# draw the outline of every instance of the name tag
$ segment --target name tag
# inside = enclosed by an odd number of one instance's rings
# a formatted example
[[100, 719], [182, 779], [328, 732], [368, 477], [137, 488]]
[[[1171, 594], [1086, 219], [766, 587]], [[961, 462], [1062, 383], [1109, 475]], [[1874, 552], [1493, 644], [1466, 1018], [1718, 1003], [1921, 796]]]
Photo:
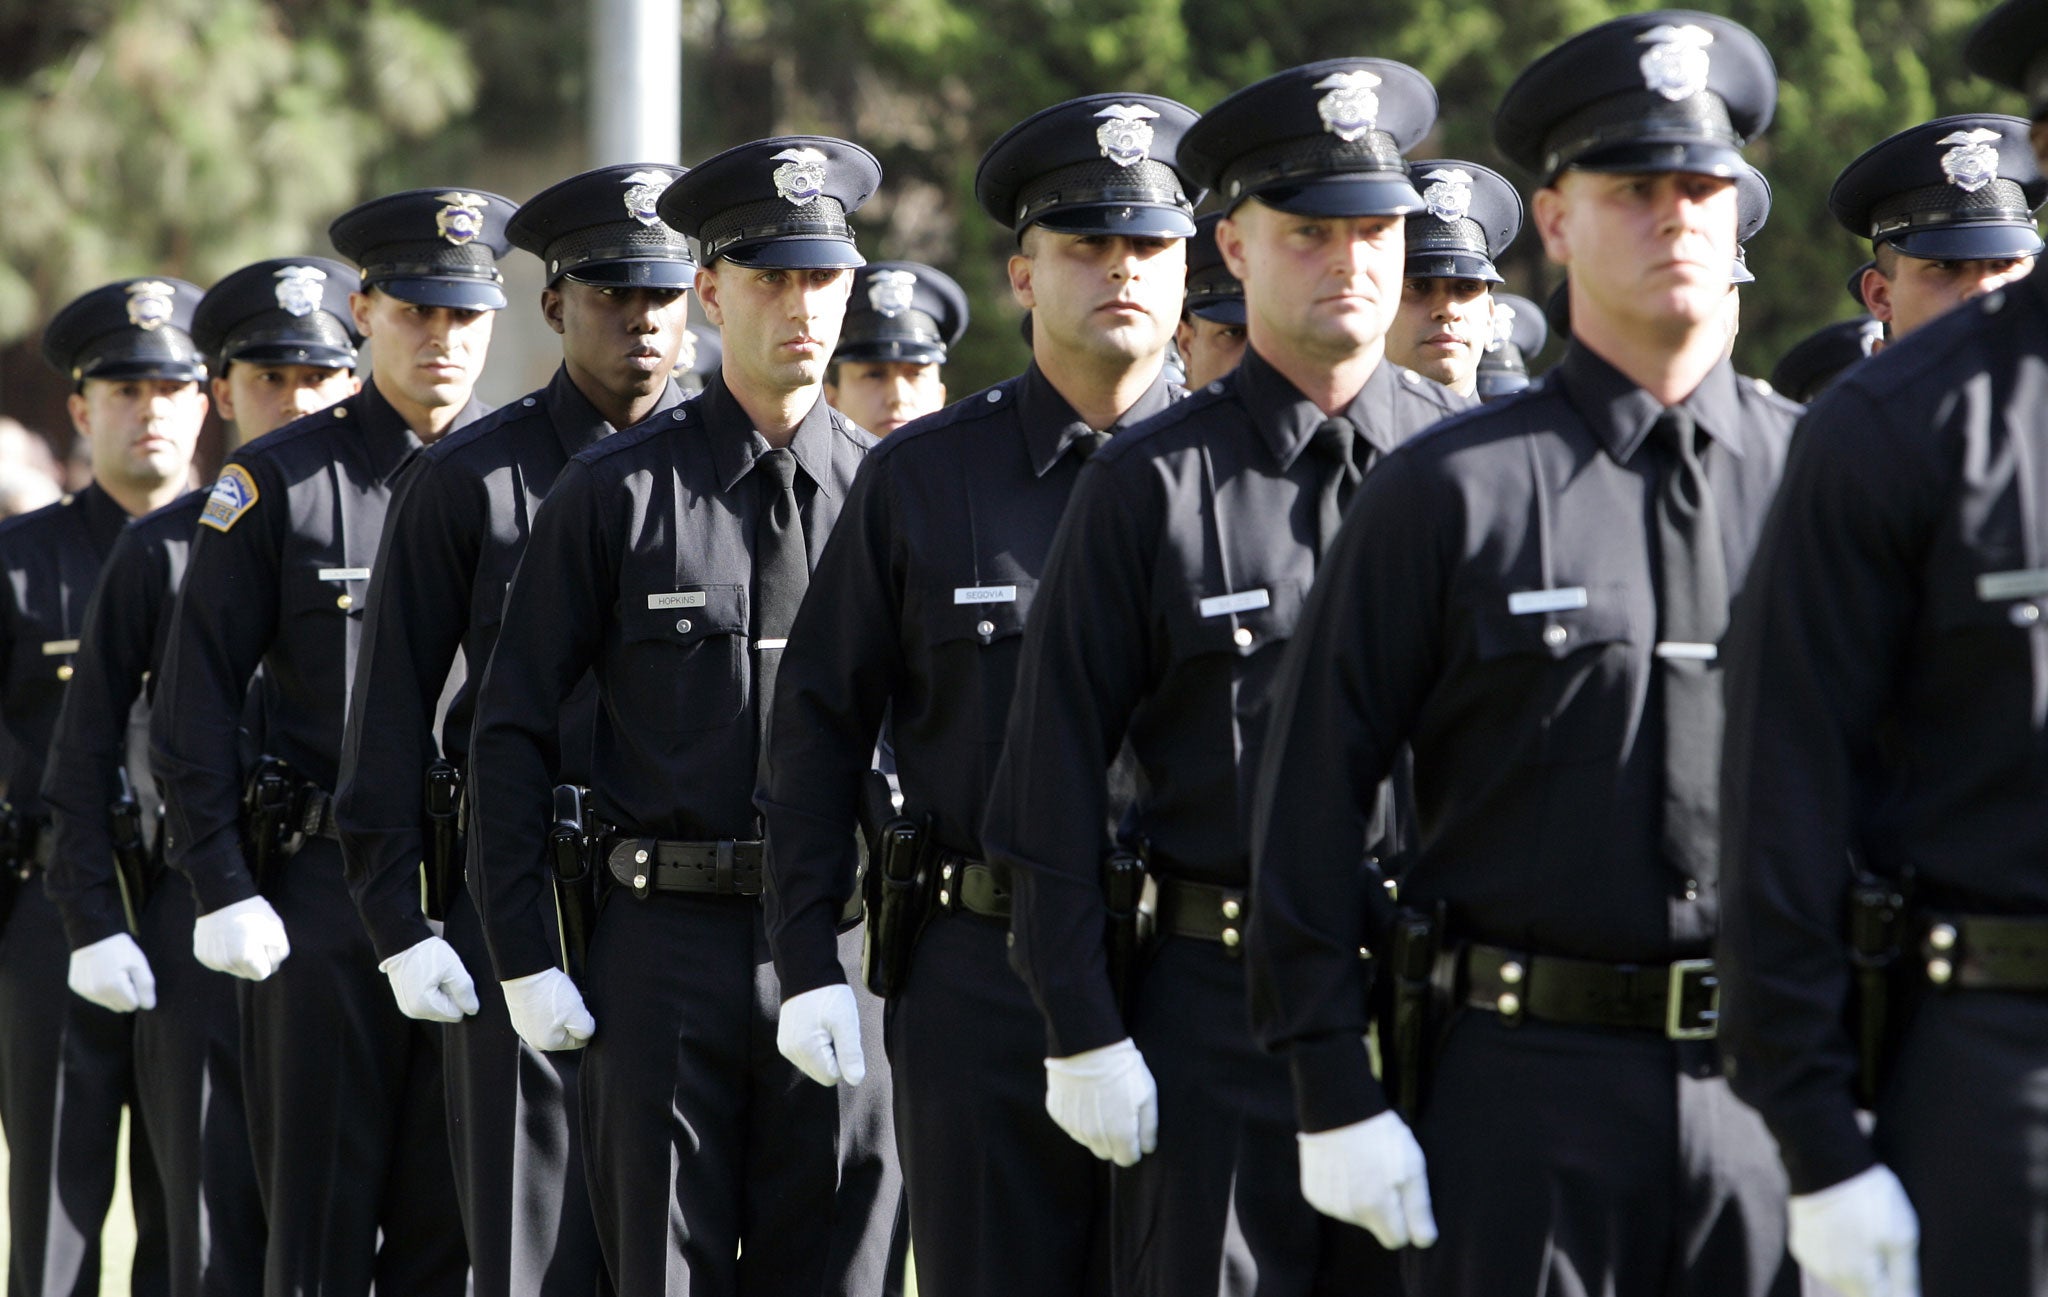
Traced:
[[1265, 587], [1241, 592], [1205, 598], [1199, 601], [1199, 612], [1204, 619], [1244, 612], [1266, 609], [1271, 603], [1269, 591]]
[[1015, 602], [1017, 598], [1017, 587], [1013, 585], [970, 587], [956, 588], [954, 592], [954, 605], [971, 605]]
[[81, 640], [71, 639], [44, 642], [41, 647], [42, 654], [46, 656], [53, 656], [73, 654], [79, 651]]
[[1715, 661], [1718, 656], [1718, 646], [1710, 643], [1659, 641], [1653, 651], [1658, 658], [1670, 660]]
[[706, 593], [701, 591], [650, 594], [647, 599], [647, 605], [650, 610], [705, 607], [706, 602]]
[[2048, 569], [2026, 569], [1983, 574], [1978, 577], [1976, 583], [1977, 595], [1981, 601], [1992, 602], [2048, 596]]
[[318, 578], [323, 581], [333, 581], [368, 580], [371, 575], [371, 569], [366, 567], [354, 567], [350, 568], [323, 568], [318, 571]]
[[1516, 592], [1508, 596], [1508, 609], [1511, 615], [1527, 615], [1584, 609], [1590, 604], [1586, 587], [1561, 587], [1552, 589]]

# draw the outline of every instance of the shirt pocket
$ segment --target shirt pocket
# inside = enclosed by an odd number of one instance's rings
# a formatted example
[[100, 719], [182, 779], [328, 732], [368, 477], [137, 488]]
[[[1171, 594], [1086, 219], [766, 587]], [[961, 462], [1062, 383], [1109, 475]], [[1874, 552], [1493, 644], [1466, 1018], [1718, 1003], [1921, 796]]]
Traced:
[[1303, 606], [1305, 590], [1301, 582], [1288, 581], [1227, 592], [1197, 586], [1166, 605], [1163, 616], [1169, 661], [1174, 665], [1210, 655], [1248, 659], [1267, 646], [1283, 644], [1292, 637]]
[[623, 688], [616, 691], [637, 724], [672, 733], [693, 733], [730, 726], [745, 712], [749, 679], [747, 590], [743, 584], [686, 585], [678, 590], [644, 596], [641, 605], [622, 610]]
[[281, 594], [280, 609], [283, 619], [312, 618], [332, 618], [337, 626], [344, 620], [360, 620], [364, 615], [371, 572], [371, 568], [323, 564], [305, 564], [294, 569]]
[[[1491, 597], [1474, 611], [1475, 655], [1482, 666], [1502, 674], [1494, 696], [1525, 699], [1535, 718], [1539, 759], [1552, 763], [1573, 763], [1606, 759], [1618, 762], [1625, 740], [1634, 730], [1641, 691], [1638, 634], [1624, 585], [1588, 586], [1583, 606], [1524, 612], [1513, 611], [1508, 591]], [[1518, 745], [1519, 734], [1502, 733], [1503, 749]]]
[[[949, 587], [932, 591], [925, 600], [918, 619], [938, 673], [961, 672], [955, 696], [961, 706], [975, 708], [977, 716], [960, 718], [985, 743], [1001, 743], [1005, 732], [1022, 637], [1035, 591], [1035, 581], [1021, 580], [1005, 587]], [[991, 590], [1007, 590], [1013, 597], [991, 601], [961, 596]]]

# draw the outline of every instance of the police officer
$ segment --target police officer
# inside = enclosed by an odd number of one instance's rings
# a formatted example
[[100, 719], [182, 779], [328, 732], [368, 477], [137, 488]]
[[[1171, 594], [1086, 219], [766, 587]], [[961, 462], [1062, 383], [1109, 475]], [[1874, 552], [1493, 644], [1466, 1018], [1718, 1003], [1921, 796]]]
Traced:
[[819, 568], [781, 669], [767, 790], [770, 936], [784, 995], [782, 1043], [794, 1063], [827, 1084], [862, 1042], [836, 1033], [851, 1001], [835, 951], [834, 926], [855, 885], [854, 827], [866, 758], [889, 721], [906, 817], [922, 826], [932, 886], [896, 932], [870, 924], [870, 967], [883, 958], [908, 969], [889, 1002], [889, 1053], [920, 1290], [936, 1296], [1107, 1292], [1107, 1174], [1045, 1114], [1042, 1021], [1006, 961], [1009, 876], [978, 857], [981, 816], [1015, 678], [1021, 637], [1053, 533], [1083, 462], [1113, 435], [1166, 408], [1175, 395], [1162, 376], [1164, 349], [1181, 312], [1183, 240], [1194, 231], [1189, 186], [1176, 168], [1176, 146], [1195, 112], [1159, 96], [1097, 93], [1042, 110], [1009, 131], [982, 157], [975, 188], [981, 207], [1020, 238], [1008, 267], [1013, 293], [1036, 317], [1031, 368], [893, 436], [867, 459]]
[[[530, 516], [570, 456], [615, 430], [665, 410], [681, 399], [669, 376], [678, 359], [693, 263], [682, 238], [660, 222], [654, 205], [681, 167], [623, 163], [558, 182], [522, 205], [506, 227], [507, 240], [539, 258], [549, 281], [539, 300], [543, 318], [563, 339], [564, 362], [549, 385], [437, 442], [413, 460], [395, 489], [379, 551], [394, 556], [372, 579], [345, 734], [335, 813], [353, 894], [400, 1011], [420, 1021], [446, 1023], [449, 1122], [476, 1294], [590, 1294], [602, 1272], [573, 1119], [577, 1054], [543, 1054], [518, 1040], [494, 982], [475, 983], [489, 965], [482, 926], [454, 855], [428, 864], [432, 913], [422, 911], [421, 862], [428, 859], [428, 767], [437, 751], [460, 770], [466, 755], [475, 694], [501, 625], [505, 590], [521, 553]], [[560, 742], [567, 782], [586, 784], [593, 704], [586, 690], [562, 714]], [[435, 713], [459, 655], [469, 669], [435, 739]], [[552, 916], [553, 896], [527, 898]]]
[[[243, 1104], [234, 983], [199, 965], [192, 953], [193, 902], [189, 888], [163, 885], [159, 806], [147, 759], [147, 709], [172, 606], [208, 492], [188, 492], [123, 529], [110, 550], [85, 613], [73, 675], [54, 732], [43, 788], [57, 841], [44, 884], [61, 911], [71, 946], [69, 982], [76, 994], [116, 1012], [138, 1014], [133, 1031], [140, 1122], [130, 1137], [146, 1138], [161, 1172], [168, 1228], [169, 1291], [176, 1297], [260, 1292], [265, 1235]], [[213, 400], [238, 446], [355, 392], [357, 351], [347, 303], [357, 272], [331, 259], [304, 257], [257, 262], [222, 279], [199, 300], [191, 337], [211, 363]]]
[[1814, 402], [1848, 367], [1876, 353], [1883, 344], [1883, 324], [1868, 315], [1825, 325], [1794, 345], [1780, 358], [1769, 376], [1774, 389], [1791, 400], [1806, 403]]
[[[2035, 1224], [2048, 1209], [2036, 1153], [2043, 1129], [2038, 1080], [2048, 1068], [2044, 860], [2040, 707], [2048, 529], [2038, 474], [2048, 447], [2048, 410], [2035, 393], [2048, 351], [2048, 283], [2032, 275], [1958, 306], [1839, 379], [1804, 420], [1729, 643], [1723, 1045], [1736, 1088], [1771, 1124], [1791, 1180], [1790, 1246], [1805, 1268], [1851, 1297], [2041, 1292], [2048, 1247]], [[1965, 52], [1972, 70], [2028, 95], [2037, 142], [2048, 111], [2048, 3], [2012, 0], [1978, 25]], [[2019, 161], [2000, 146], [2000, 176]]]
[[1940, 118], [1905, 130], [1873, 146], [1842, 171], [1828, 196], [1829, 209], [1846, 230], [1873, 243], [1874, 261], [1862, 270], [1854, 293], [1896, 341], [1950, 309], [2027, 275], [2043, 246], [2033, 215], [2048, 198], [2048, 187], [2028, 140], [2028, 122], [2011, 116], [1974, 114]]
[[969, 321], [968, 301], [957, 283], [942, 272], [917, 262], [875, 262], [856, 270], [844, 327], [825, 384], [826, 401], [876, 437], [885, 437], [909, 421], [937, 411], [946, 404], [946, 389], [941, 372], [951, 348], [963, 337]]
[[1389, 358], [1466, 396], [1475, 395], [1478, 364], [1492, 338], [1492, 285], [1504, 282], [1494, 263], [1520, 232], [1523, 204], [1513, 186], [1496, 172], [1473, 162], [1444, 159], [1409, 163], [1409, 174], [1427, 209], [1407, 222], [1406, 273], [1400, 307], [1386, 337]]
[[1513, 394], [1530, 386], [1529, 362], [1542, 351], [1548, 340], [1548, 330], [1543, 312], [1529, 299], [1513, 294], [1491, 293], [1493, 304], [1490, 336], [1482, 351], [1475, 377], [1475, 393], [1483, 403]]
[[[1372, 1245], [1360, 1231], [1324, 1229], [1305, 1205], [1272, 1187], [1294, 1180], [1294, 1138], [1284, 1069], [1259, 1053], [1246, 1028], [1241, 940], [1247, 867], [1241, 779], [1262, 746], [1264, 690], [1352, 488], [1382, 454], [1467, 402], [1381, 354], [1401, 288], [1404, 216], [1423, 210], [1400, 155], [1431, 128], [1436, 94], [1419, 72], [1383, 59], [1342, 58], [1294, 68], [1232, 94], [1183, 136], [1178, 159], [1192, 181], [1225, 199], [1217, 245], [1245, 288], [1249, 350], [1234, 373], [1108, 444], [1083, 471], [1049, 555], [1023, 646], [1005, 748], [989, 797], [982, 838], [990, 862], [1013, 873], [1014, 959], [1047, 1022], [1047, 1109], [1074, 1139], [1116, 1164], [1113, 1236], [1117, 1290], [1135, 1294], [1306, 1293], [1319, 1272], [1344, 1277]], [[1142, 854], [1157, 900], [1157, 946], [1112, 971], [1104, 947], [1104, 770], [1126, 737], [1138, 768], [1136, 801], [1124, 819], [1124, 843]]]
[[[693, 169], [662, 193], [659, 214], [699, 249], [698, 301], [723, 332], [723, 367], [700, 396], [573, 456], [540, 509], [506, 605], [505, 626], [480, 693], [471, 756], [481, 904], [513, 1025], [528, 1043], [548, 1051], [590, 1045], [579, 1079], [591, 1196], [606, 1263], [619, 1292], [879, 1293], [901, 1192], [888, 1130], [886, 1066], [879, 1057], [846, 1060], [846, 1085], [834, 1093], [809, 1084], [771, 1049], [779, 994], [761, 920], [762, 850], [753, 797], [773, 676], [809, 576], [871, 439], [821, 399], [858, 255], [846, 217], [876, 190], [881, 169], [867, 151], [837, 138], [790, 135], [734, 147]], [[595, 674], [598, 702], [591, 805], [606, 890], [581, 989], [556, 965], [541, 904], [560, 704], [586, 671]], [[858, 933], [846, 934], [839, 952], [857, 958]]]
[[[136, 1103], [132, 1019], [66, 993], [67, 935], [58, 910], [36, 875], [51, 867], [57, 843], [40, 790], [48, 749], [83, 635], [85, 605], [108, 552], [126, 521], [168, 501], [184, 488], [206, 408], [204, 357], [189, 335], [201, 290], [181, 280], [150, 277], [106, 284], [68, 303], [47, 325], [42, 342], [43, 359], [73, 384], [68, 414], [93, 463], [93, 483], [73, 496], [0, 525], [0, 569], [7, 575], [0, 611], [0, 718], [12, 740], [6, 777], [4, 877], [0, 884], [0, 1116], [9, 1144], [9, 1290], [21, 1294], [92, 1294], [99, 1290], [101, 1229], [115, 1186], [121, 1107]], [[138, 1233], [132, 1283], [137, 1293], [166, 1293], [169, 1244], [158, 1170], [146, 1137], [131, 1142], [130, 1181]], [[100, 964], [132, 962], [105, 944], [98, 953]]]
[[[471, 395], [487, 353], [493, 313], [505, 304], [497, 268], [514, 203], [494, 194], [438, 187], [384, 196], [342, 214], [329, 229], [334, 246], [362, 268], [363, 288], [349, 299], [356, 328], [369, 339], [372, 379], [359, 393], [232, 454], [203, 509], [165, 651], [150, 730], [155, 768], [168, 805], [167, 860], [191, 879], [199, 912], [191, 939], [200, 963], [241, 978], [243, 1073], [258, 1178], [270, 1216], [263, 1291], [274, 1297], [301, 1291], [462, 1293], [467, 1269], [448, 1156], [438, 1036], [397, 1012], [345, 883], [332, 806], [351, 671], [394, 473], [412, 451], [487, 412]], [[264, 756], [251, 778], [246, 854], [236, 720], [260, 665]]]
[[[1729, 20], [1685, 10], [1620, 17], [1567, 40], [1517, 77], [1494, 119], [1500, 151], [1541, 178], [1532, 213], [1549, 255], [1570, 268], [1574, 344], [1541, 386], [1442, 426], [1394, 454], [1365, 482], [1282, 667], [1259, 790], [1250, 935], [1255, 1029], [1288, 1060], [1300, 1115], [1302, 1192], [1324, 1213], [1365, 1224], [1389, 1245], [1439, 1243], [1409, 1260], [1410, 1293], [1586, 1292], [1795, 1294], [1799, 1275], [1784, 1255], [1784, 1183], [1763, 1124], [1729, 1093], [1714, 1055], [1715, 809], [1721, 717], [1716, 647], [1788, 444], [1796, 408], [1735, 374], [1725, 357], [1722, 314], [1737, 231], [1736, 150], [1768, 124], [1775, 96], [1774, 67], [1755, 36]], [[1398, 886], [1407, 917], [1362, 921], [1384, 898], [1377, 871], [1361, 869], [1371, 797], [1405, 742], [1412, 750], [1421, 836]], [[1387, 1065], [1376, 1080], [1363, 1039], [1368, 975], [1398, 984]]]
[[1188, 241], [1186, 295], [1180, 322], [1175, 333], [1175, 349], [1184, 362], [1183, 385], [1195, 391], [1228, 374], [1241, 360], [1246, 344], [1244, 287], [1230, 271], [1216, 245], [1215, 228], [1224, 217], [1218, 211], [1196, 218], [1196, 234]]

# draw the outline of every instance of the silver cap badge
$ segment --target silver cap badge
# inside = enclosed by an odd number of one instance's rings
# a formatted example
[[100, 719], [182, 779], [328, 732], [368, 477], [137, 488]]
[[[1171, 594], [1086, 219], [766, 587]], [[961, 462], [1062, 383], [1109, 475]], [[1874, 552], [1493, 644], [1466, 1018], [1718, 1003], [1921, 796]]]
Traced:
[[623, 196], [624, 205], [631, 218], [650, 228], [658, 223], [657, 203], [660, 197], [673, 180], [672, 176], [664, 172], [643, 170], [632, 173], [625, 177], [623, 182], [627, 187]]
[[1331, 73], [1312, 87], [1328, 91], [1317, 101], [1317, 110], [1325, 130], [1346, 142], [1354, 141], [1375, 127], [1379, 104], [1374, 89], [1383, 79], [1368, 70]]
[[892, 269], [875, 271], [869, 278], [867, 294], [871, 309], [886, 319], [912, 307], [916, 276], [910, 272]]
[[1153, 139], [1153, 130], [1148, 121], [1158, 116], [1156, 112], [1142, 105], [1111, 104], [1094, 115], [1103, 122], [1096, 130], [1096, 139], [1102, 155], [1120, 167], [1128, 167], [1147, 158]]
[[1429, 183], [1421, 196], [1430, 215], [1447, 223], [1462, 220], [1467, 216], [1472, 195], [1472, 176], [1462, 169], [1436, 169], [1422, 177]]
[[2000, 160], [1998, 150], [1989, 143], [2000, 138], [1998, 132], [1980, 128], [1972, 130], [1951, 132], [1936, 143], [1950, 146], [1940, 159], [1941, 168], [1949, 183], [1968, 193], [1974, 193], [1998, 177]]
[[1661, 25], [1639, 35], [1636, 41], [1651, 45], [1638, 62], [1648, 89], [1674, 102], [1692, 97], [1707, 88], [1711, 69], [1706, 47], [1714, 43], [1712, 32], [1693, 24], [1679, 26]]
[[1862, 357], [1867, 358], [1881, 349], [1884, 341], [1884, 323], [1873, 318], [1863, 322], [1859, 330], [1859, 340]]
[[437, 200], [445, 205], [436, 213], [436, 225], [440, 237], [456, 246], [462, 246], [478, 237], [483, 229], [483, 209], [489, 201], [480, 195], [458, 191], [437, 195]]
[[129, 296], [126, 307], [128, 317], [132, 325], [145, 331], [154, 331], [170, 320], [174, 309], [174, 291], [171, 286], [160, 281], [146, 280], [128, 284], [125, 290]]
[[770, 159], [783, 163], [774, 170], [772, 178], [779, 196], [797, 207], [807, 205], [823, 194], [827, 157], [822, 151], [806, 147], [783, 149]]
[[287, 266], [275, 272], [274, 296], [278, 307], [296, 318], [304, 318], [320, 308], [323, 294], [322, 285], [328, 276], [323, 270], [312, 266]]
[[1493, 306], [1491, 338], [1486, 345], [1486, 351], [1495, 351], [1512, 343], [1513, 328], [1517, 313], [1512, 306], [1496, 301]]

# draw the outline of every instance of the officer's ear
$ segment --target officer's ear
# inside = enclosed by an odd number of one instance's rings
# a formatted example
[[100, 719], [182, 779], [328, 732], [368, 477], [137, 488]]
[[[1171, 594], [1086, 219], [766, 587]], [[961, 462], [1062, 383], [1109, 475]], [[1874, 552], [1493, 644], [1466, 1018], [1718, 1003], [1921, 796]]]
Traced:
[[1184, 312], [1175, 328], [1174, 343], [1179, 354], [1184, 357], [1188, 356], [1195, 341], [1197, 332], [1191, 316]]
[[370, 290], [359, 290], [349, 293], [349, 308], [356, 332], [363, 338], [372, 337], [371, 321], [373, 304]]
[[1019, 251], [1009, 258], [1007, 268], [1013, 298], [1026, 312], [1035, 309], [1035, 293], [1032, 287], [1035, 255], [1034, 244], [1040, 232], [1037, 225], [1027, 227], [1018, 237]]
[[565, 330], [563, 315], [563, 295], [558, 282], [543, 289], [540, 298], [541, 312], [545, 321], [551, 329], [559, 335], [563, 334]]
[[1568, 268], [1571, 263], [1570, 241], [1565, 231], [1565, 219], [1571, 206], [1562, 186], [1571, 177], [1568, 171], [1551, 184], [1536, 190], [1533, 196], [1532, 214], [1547, 257], [1554, 263]]
[[714, 326], [722, 328], [724, 323], [717, 271], [711, 266], [700, 266], [695, 274], [694, 287], [697, 303], [701, 307], [706, 321]]
[[67, 411], [76, 434], [80, 437], [89, 439], [91, 434], [90, 405], [82, 390], [75, 390], [67, 398]]
[[[1245, 235], [1239, 214], [1257, 206], [1256, 200], [1248, 200], [1217, 224], [1215, 235], [1218, 250], [1230, 274], [1241, 282], [1247, 279], [1248, 265], [1244, 255]], [[1186, 347], [1182, 346], [1182, 355], [1187, 354]], [[1184, 321], [1183, 327], [1191, 328]]]
[[217, 410], [222, 420], [231, 423], [235, 420], [234, 408], [231, 389], [224, 366], [221, 373], [211, 378], [209, 384], [212, 395], [213, 408]]
[[1892, 282], [1889, 278], [1874, 266], [1863, 270], [1860, 284], [1862, 296], [1867, 310], [1873, 318], [1888, 325], [1892, 322], [1895, 312], [1891, 297]]

